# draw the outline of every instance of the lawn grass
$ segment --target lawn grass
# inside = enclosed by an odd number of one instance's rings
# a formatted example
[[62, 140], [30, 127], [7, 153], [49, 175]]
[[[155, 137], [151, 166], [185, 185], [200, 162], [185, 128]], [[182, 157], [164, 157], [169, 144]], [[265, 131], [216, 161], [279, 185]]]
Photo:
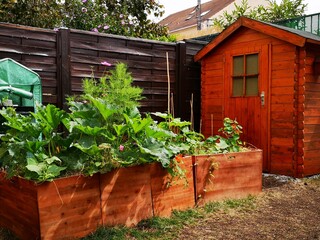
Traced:
[[108, 239], [113, 240], [142, 239], [154, 239], [163, 240], [176, 239], [183, 228], [187, 226], [191, 226], [197, 222], [197, 220], [209, 217], [212, 214], [218, 211], [228, 211], [234, 209], [247, 211], [255, 208], [256, 197], [249, 196], [248, 198], [236, 200], [227, 200], [219, 202], [215, 202], [209, 203], [204, 206], [186, 210], [187, 211], [173, 211], [171, 218], [166, 218], [154, 217], [150, 219], [141, 221], [137, 226], [130, 228], [121, 226], [109, 228], [107, 227], [102, 227], [92, 234], [82, 239], [84, 240], [97, 240]]

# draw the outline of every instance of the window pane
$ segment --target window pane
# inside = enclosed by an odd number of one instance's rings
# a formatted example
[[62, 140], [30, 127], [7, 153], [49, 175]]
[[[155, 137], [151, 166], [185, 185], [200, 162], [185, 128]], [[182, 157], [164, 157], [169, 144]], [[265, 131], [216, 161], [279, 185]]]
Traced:
[[247, 77], [246, 82], [246, 96], [258, 96], [258, 77]]
[[232, 96], [243, 96], [243, 79], [242, 77], [238, 78], [240, 77], [237, 78], [233, 78], [233, 89]]
[[244, 56], [235, 56], [237, 57], [233, 57], [233, 75], [236, 76], [240, 76], [244, 74]]
[[247, 55], [246, 58], [246, 74], [249, 75], [254, 74], [258, 74], [258, 54], [254, 54], [250, 55]]

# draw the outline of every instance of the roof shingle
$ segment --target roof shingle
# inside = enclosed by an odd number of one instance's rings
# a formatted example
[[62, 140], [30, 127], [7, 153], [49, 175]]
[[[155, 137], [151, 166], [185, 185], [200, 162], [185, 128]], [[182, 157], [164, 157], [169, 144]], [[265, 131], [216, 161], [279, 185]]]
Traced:
[[[191, 27], [197, 25], [197, 21], [196, 10], [197, 6], [195, 6], [185, 10], [172, 14], [160, 21], [159, 24], [163, 26], [167, 26], [170, 32], [174, 32], [178, 30]], [[211, 1], [201, 4], [201, 11], [202, 15], [201, 18], [204, 19], [208, 19], [226, 7], [234, 2], [236, 0], [211, 0]]]

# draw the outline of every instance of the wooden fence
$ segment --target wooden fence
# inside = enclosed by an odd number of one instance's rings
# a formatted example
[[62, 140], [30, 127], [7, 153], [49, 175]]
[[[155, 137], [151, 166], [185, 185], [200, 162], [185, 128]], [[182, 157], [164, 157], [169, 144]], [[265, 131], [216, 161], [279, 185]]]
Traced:
[[126, 63], [134, 79], [134, 84], [144, 89], [143, 94], [145, 99], [141, 101], [141, 112], [167, 111], [168, 87], [167, 64], [166, 54], [169, 58], [170, 85], [171, 93], [174, 97], [174, 108], [176, 117], [180, 117], [184, 120], [190, 120], [190, 102], [192, 94], [196, 127], [199, 125], [200, 109], [200, 65], [193, 62], [193, 56], [207, 43], [192, 40], [175, 43], [170, 43], [105, 34], [71, 29], [49, 30], [4, 23], [0, 23], [0, 58], [11, 58], [17, 61], [38, 73], [42, 79], [43, 99], [44, 104], [51, 103], [65, 109], [65, 96], [79, 94], [82, 90], [82, 79], [93, 76], [100, 77], [108, 68], [100, 63], [104, 61], [114, 64], [118, 62]]

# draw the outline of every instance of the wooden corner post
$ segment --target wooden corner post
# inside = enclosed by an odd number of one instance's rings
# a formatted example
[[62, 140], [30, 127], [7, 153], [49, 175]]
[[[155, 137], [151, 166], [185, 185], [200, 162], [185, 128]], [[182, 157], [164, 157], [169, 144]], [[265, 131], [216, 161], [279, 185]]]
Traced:
[[70, 55], [70, 29], [64, 28], [60, 28], [58, 32], [57, 47], [57, 66], [58, 71], [57, 74], [57, 103], [59, 107], [66, 110], [67, 109], [66, 102], [66, 97], [67, 95], [71, 95], [71, 82]]
[[176, 75], [176, 88], [175, 105], [176, 115], [185, 119], [187, 113], [185, 108], [184, 107], [187, 100], [186, 97], [186, 86], [184, 83], [186, 76], [186, 68], [185, 70], [186, 62], [186, 43], [182, 41], [181, 41], [177, 43], [176, 56], [176, 64], [177, 68]]

